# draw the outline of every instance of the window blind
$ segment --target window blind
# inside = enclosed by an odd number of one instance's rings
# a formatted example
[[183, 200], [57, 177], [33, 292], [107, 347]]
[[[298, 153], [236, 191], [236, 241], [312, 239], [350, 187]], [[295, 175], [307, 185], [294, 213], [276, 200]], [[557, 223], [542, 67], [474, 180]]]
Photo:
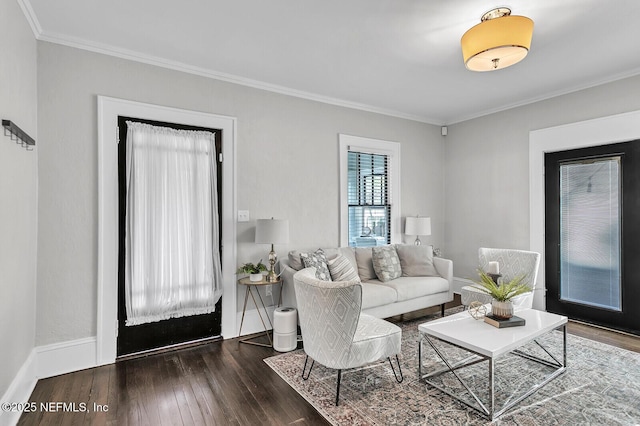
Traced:
[[561, 299], [616, 310], [621, 310], [621, 259], [620, 242], [621, 218], [620, 157], [614, 157], [566, 163], [560, 166], [560, 239]]
[[348, 155], [348, 184], [347, 192], [348, 204], [348, 218], [349, 246], [366, 246], [382, 245], [390, 243], [391, 232], [390, 227], [391, 204], [390, 181], [390, 159], [388, 155], [353, 151], [349, 150]]

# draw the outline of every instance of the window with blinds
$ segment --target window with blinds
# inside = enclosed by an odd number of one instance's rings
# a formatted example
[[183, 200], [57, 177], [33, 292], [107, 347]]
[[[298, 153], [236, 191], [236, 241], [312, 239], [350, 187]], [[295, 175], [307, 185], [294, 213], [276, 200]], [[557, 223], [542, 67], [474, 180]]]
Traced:
[[390, 175], [390, 159], [388, 155], [362, 152], [348, 151], [347, 168], [348, 172], [347, 183], [348, 215], [348, 225], [349, 245], [357, 247], [371, 246], [389, 244], [391, 239], [391, 198], [389, 181]]

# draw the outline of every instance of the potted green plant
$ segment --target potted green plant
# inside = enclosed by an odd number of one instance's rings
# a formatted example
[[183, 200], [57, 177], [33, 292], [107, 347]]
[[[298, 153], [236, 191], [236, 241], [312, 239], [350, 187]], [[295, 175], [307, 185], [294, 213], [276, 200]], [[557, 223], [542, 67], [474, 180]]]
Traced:
[[262, 263], [262, 258], [256, 265], [249, 262], [242, 265], [237, 269], [237, 274], [248, 274], [251, 281], [262, 281], [263, 277], [262, 271], [267, 271], [267, 267]]
[[492, 315], [499, 318], [509, 318], [513, 316], [513, 305], [512, 298], [525, 293], [532, 291], [531, 287], [523, 283], [524, 276], [518, 276], [508, 281], [499, 278], [495, 279], [484, 271], [479, 269], [480, 281], [475, 282], [479, 285], [480, 290], [488, 294], [493, 298], [492, 305]]

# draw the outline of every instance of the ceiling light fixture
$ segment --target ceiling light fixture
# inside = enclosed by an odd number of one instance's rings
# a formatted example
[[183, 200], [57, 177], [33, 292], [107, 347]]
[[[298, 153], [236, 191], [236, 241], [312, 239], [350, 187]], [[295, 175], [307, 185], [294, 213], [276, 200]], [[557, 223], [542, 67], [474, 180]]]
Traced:
[[481, 23], [471, 28], [462, 36], [461, 45], [465, 66], [471, 71], [490, 71], [505, 68], [515, 64], [525, 58], [530, 48], [533, 29], [533, 21], [525, 16], [511, 16], [511, 8], [501, 7], [486, 12], [481, 18]]

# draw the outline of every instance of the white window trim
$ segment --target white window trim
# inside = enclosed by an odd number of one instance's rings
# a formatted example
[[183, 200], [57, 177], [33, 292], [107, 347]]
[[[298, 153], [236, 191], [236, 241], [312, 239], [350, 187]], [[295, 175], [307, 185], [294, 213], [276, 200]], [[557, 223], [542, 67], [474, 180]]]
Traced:
[[349, 243], [348, 238], [348, 201], [347, 190], [348, 168], [348, 151], [355, 151], [376, 154], [380, 154], [389, 156], [391, 163], [391, 243], [396, 244], [402, 242], [400, 207], [401, 194], [400, 151], [400, 143], [342, 134], [339, 134], [340, 178], [340, 246], [346, 247]]

